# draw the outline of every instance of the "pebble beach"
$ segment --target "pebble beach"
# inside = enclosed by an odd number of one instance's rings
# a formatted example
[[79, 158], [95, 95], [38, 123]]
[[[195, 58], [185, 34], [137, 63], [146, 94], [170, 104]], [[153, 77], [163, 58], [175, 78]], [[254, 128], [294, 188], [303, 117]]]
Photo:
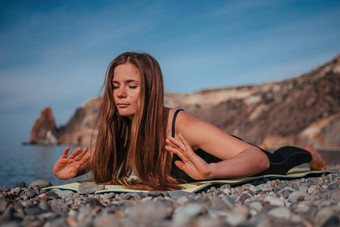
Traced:
[[0, 187], [0, 226], [49, 226], [53, 227], [66, 226], [177, 226], [310, 226], [340, 226], [340, 165], [329, 168], [337, 172], [316, 177], [287, 180], [270, 180], [266, 179], [234, 187], [227, 184], [217, 187], [211, 187], [204, 191], [197, 193], [190, 193], [178, 190], [172, 191], [156, 191], [136, 193], [113, 193], [93, 194], [93, 189], [87, 187], [83, 190], [76, 192], [68, 190], [53, 189], [48, 191], [41, 188], [51, 185], [49, 181], [41, 180], [32, 181], [28, 186], [24, 181], [20, 183], [15, 187], [11, 188], [4, 186]]

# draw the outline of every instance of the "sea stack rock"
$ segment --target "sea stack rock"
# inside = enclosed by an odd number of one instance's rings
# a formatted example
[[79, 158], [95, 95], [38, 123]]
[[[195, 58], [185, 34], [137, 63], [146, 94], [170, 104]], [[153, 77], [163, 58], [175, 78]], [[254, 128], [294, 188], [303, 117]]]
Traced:
[[41, 113], [39, 118], [36, 121], [31, 131], [30, 143], [33, 144], [39, 144], [54, 145], [58, 143], [57, 136], [57, 131], [55, 120], [50, 107], [46, 107]]

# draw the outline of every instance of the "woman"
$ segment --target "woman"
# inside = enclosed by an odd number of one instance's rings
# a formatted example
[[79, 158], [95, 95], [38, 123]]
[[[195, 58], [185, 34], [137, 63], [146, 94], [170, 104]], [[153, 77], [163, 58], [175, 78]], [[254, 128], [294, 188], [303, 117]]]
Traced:
[[[182, 111], [164, 107], [164, 95], [162, 74], [158, 63], [151, 55], [131, 52], [127, 52], [120, 55], [109, 65], [106, 76], [104, 93], [101, 102], [101, 109], [97, 139], [92, 152], [87, 149], [77, 148], [67, 157], [69, 147], [65, 148], [64, 152], [54, 167], [54, 174], [61, 179], [69, 179], [92, 170], [96, 183], [105, 183], [122, 184], [130, 188], [149, 190], [163, 190], [180, 189], [178, 183], [183, 181], [242, 177], [268, 173], [286, 173], [290, 168], [305, 162], [309, 163], [311, 169], [325, 170], [325, 162], [313, 147], [307, 146], [303, 149], [292, 147], [281, 148], [273, 154], [225, 133], [212, 125], [197, 119]], [[127, 180], [133, 171], [140, 181], [132, 180]]]

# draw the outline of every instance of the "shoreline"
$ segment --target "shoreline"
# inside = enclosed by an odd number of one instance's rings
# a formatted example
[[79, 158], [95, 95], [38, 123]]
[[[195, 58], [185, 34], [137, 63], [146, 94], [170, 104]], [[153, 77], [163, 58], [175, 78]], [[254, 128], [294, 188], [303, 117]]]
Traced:
[[66, 190], [53, 189], [48, 191], [42, 190], [49, 182], [43, 181], [33, 181], [29, 187], [23, 183], [13, 188], [0, 187], [0, 225], [9, 226], [139, 226], [233, 226], [241, 225], [254, 226], [294, 225], [303, 226], [338, 226], [340, 222], [340, 165], [328, 166], [338, 172], [315, 177], [287, 180], [273, 180], [265, 179], [260, 181], [232, 187], [228, 184], [217, 187], [211, 187], [207, 190], [196, 194], [182, 191], [156, 191], [136, 193], [123, 193], [81, 194]]

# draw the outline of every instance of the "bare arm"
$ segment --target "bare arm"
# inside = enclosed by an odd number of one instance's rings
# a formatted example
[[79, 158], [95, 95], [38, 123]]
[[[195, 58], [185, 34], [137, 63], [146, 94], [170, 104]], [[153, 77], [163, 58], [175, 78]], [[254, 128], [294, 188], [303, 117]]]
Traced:
[[[176, 136], [176, 139], [168, 136], [166, 149], [171, 152], [177, 154], [183, 161], [176, 161], [175, 164], [190, 176], [195, 179], [229, 178], [238, 177], [250, 176], [260, 172], [269, 167], [269, 162], [267, 157], [262, 151], [255, 147], [231, 136], [225, 133], [214, 126], [205, 122], [199, 120], [183, 112], [181, 112], [176, 123], [176, 133], [181, 133]], [[204, 160], [197, 156], [192, 149], [201, 148], [207, 152], [223, 160], [222, 162], [208, 164]]]

